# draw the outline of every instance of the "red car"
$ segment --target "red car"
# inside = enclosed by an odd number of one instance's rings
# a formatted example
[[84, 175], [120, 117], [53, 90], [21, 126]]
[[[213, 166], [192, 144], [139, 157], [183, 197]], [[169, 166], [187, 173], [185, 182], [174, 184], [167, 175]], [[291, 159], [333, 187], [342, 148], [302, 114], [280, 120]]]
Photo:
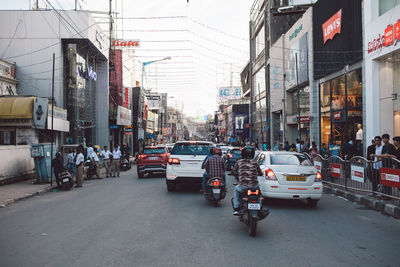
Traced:
[[167, 150], [164, 146], [153, 146], [149, 147], [145, 147], [142, 154], [138, 155], [137, 168], [138, 178], [143, 178], [145, 173], [163, 173], [165, 176], [168, 162], [169, 154]]

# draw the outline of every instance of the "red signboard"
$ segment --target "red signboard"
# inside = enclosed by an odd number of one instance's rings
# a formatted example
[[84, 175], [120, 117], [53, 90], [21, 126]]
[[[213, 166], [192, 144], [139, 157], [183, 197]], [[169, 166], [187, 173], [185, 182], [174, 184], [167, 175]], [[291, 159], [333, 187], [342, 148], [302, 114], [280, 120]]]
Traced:
[[394, 26], [394, 38], [400, 41], [400, 20], [398, 20], [396, 24]]
[[131, 108], [129, 106], [130, 103], [129, 98], [129, 88], [124, 88], [123, 106], [127, 108]]
[[300, 123], [309, 123], [310, 121], [310, 116], [299, 116], [301, 117], [297, 116], [297, 120], [299, 120], [300, 117]]
[[341, 23], [342, 13], [342, 9], [340, 9], [340, 10], [325, 22], [322, 26], [323, 32], [324, 44], [328, 41], [326, 40], [332, 39], [336, 34], [341, 33]]
[[398, 169], [381, 168], [380, 171], [380, 182], [382, 185], [400, 188], [400, 170]]
[[394, 28], [393, 30], [393, 25], [389, 24], [385, 30], [385, 40], [384, 44], [386, 47], [392, 45], [393, 43], [393, 34]]
[[340, 111], [338, 112], [334, 112], [333, 116], [334, 118], [334, 120], [340, 120], [341, 118], [341, 112]]
[[331, 176], [336, 178], [340, 178], [341, 176], [341, 166], [340, 164], [336, 164], [332, 163], [330, 164], [331, 170]]
[[131, 40], [127, 41], [119, 40], [113, 40], [112, 45], [112, 46], [117, 47], [139, 47], [140, 43], [139, 40]]

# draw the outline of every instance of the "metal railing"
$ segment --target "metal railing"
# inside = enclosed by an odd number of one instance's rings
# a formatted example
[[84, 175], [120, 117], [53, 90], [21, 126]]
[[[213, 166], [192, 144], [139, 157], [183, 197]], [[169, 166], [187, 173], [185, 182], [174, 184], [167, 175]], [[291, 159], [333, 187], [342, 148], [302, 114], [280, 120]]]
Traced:
[[392, 158], [387, 158], [377, 161], [370, 161], [363, 157], [357, 156], [345, 160], [337, 156], [332, 156], [328, 158], [324, 158], [319, 154], [312, 158], [308, 153], [302, 153], [305, 155], [311, 160], [316, 168], [322, 175], [324, 183], [344, 188], [346, 190], [353, 190], [367, 192], [377, 195], [387, 197], [394, 199], [400, 200], [400, 161]]

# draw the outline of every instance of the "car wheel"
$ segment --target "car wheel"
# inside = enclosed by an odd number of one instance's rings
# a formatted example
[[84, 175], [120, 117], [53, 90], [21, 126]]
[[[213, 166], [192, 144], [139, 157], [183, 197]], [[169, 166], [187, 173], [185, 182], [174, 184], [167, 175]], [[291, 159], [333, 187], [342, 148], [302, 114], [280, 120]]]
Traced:
[[141, 172], [138, 172], [138, 176], [139, 178], [143, 178], [144, 176], [145, 175]]
[[311, 199], [307, 199], [307, 205], [311, 207], [315, 207], [317, 204], [319, 200]]
[[167, 188], [168, 192], [172, 192], [176, 191], [176, 185], [174, 181], [167, 181], [166, 184], [167, 184]]

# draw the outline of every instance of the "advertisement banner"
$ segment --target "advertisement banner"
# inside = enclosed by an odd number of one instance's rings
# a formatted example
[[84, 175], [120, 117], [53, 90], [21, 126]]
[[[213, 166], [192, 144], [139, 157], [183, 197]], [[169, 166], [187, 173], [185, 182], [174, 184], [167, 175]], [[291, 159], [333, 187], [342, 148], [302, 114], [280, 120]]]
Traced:
[[242, 97], [242, 91], [240, 87], [222, 87], [224, 88], [219, 88], [219, 92], [218, 97], [219, 102], [224, 102], [222, 101], [241, 99]]
[[154, 110], [159, 110], [163, 108], [162, 98], [161, 95], [146, 95], [148, 102], [149, 109]]
[[285, 61], [285, 83], [286, 89], [290, 89], [298, 84], [301, 84], [308, 81], [308, 55], [307, 32], [303, 36], [290, 47], [289, 54]]
[[44, 129], [45, 129], [47, 116], [48, 106], [48, 99], [46, 98], [35, 97], [34, 107], [33, 116], [33, 128]]
[[118, 125], [130, 125], [132, 124], [131, 117], [131, 110], [128, 109], [124, 107], [120, 106], [118, 106], [117, 124]]
[[236, 137], [240, 136], [245, 139], [249, 138], [249, 127], [247, 127], [249, 123], [249, 117], [248, 112], [235, 112], [234, 115], [234, 123], [235, 135]]
[[364, 183], [364, 168], [359, 166], [351, 165], [351, 180], [359, 182]]
[[400, 169], [393, 169], [385, 168], [381, 168], [380, 171], [380, 183], [383, 185], [387, 186], [400, 188]]
[[340, 164], [336, 164], [332, 163], [330, 164], [331, 172], [331, 176], [336, 178], [340, 178], [341, 176], [341, 166]]
[[320, 172], [321, 172], [322, 168], [322, 162], [316, 161], [314, 161], [314, 165], [317, 171]]

